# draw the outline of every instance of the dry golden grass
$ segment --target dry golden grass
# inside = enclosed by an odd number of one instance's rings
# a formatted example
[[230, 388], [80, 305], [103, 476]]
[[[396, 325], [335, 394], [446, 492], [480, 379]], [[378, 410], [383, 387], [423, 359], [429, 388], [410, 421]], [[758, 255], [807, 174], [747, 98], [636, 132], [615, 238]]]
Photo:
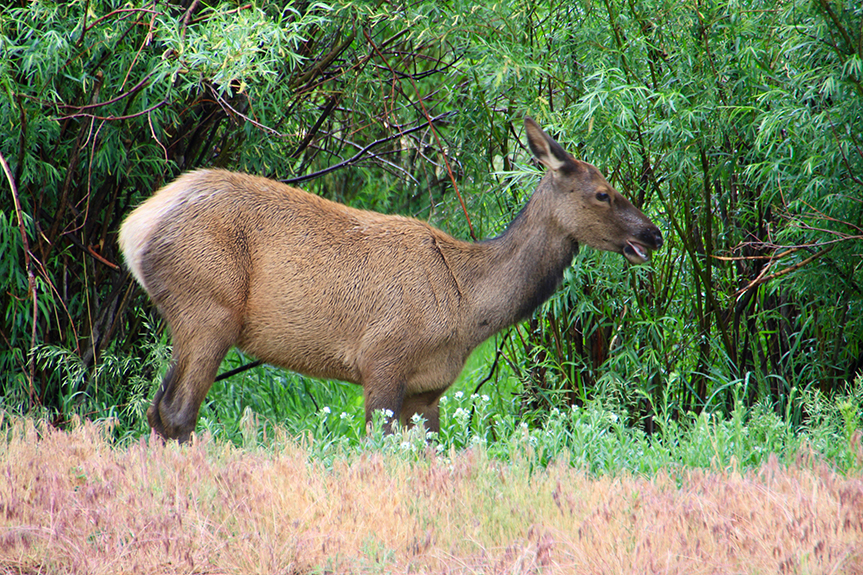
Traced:
[[822, 464], [802, 463], [786, 469], [774, 460], [760, 469], [745, 473], [687, 470], [645, 478], [618, 475], [594, 478], [562, 464], [533, 470], [528, 461], [498, 462], [477, 449], [442, 457], [430, 453], [414, 460], [393, 454], [348, 455], [325, 466], [310, 459], [307, 450], [295, 445], [269, 450], [246, 450], [205, 440], [186, 448], [143, 441], [123, 448], [113, 446], [95, 424], [85, 424], [70, 432], [51, 431], [27, 421], [12, 423], [0, 455], [0, 571], [8, 573], [140, 573], [261, 574], [325, 572], [346, 573], [863, 573], [863, 478], [844, 477]]

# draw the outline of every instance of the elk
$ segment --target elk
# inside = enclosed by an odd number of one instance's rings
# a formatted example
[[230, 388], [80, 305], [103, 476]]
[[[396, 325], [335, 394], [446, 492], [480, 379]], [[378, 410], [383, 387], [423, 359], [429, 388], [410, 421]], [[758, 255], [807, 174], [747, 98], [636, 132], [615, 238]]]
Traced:
[[621, 254], [632, 264], [644, 263], [664, 241], [657, 226], [609, 184], [596, 167], [572, 157], [528, 117], [524, 124], [530, 149], [547, 170], [529, 201], [501, 236], [474, 243], [459, 240], [420, 220], [351, 208], [266, 178], [213, 169], [188, 172], [154, 194], [123, 221], [118, 238], [128, 268], [152, 299], [171, 328], [173, 342], [172, 363], [146, 414], [150, 425], [159, 436], [187, 441], [195, 427], [200, 407], [227, 352], [233, 345], [262, 361], [314, 377], [344, 380], [363, 386], [366, 422], [376, 410], [389, 410], [404, 425], [415, 413], [423, 417], [428, 430], [439, 431], [439, 398], [460, 373], [471, 351], [496, 332], [524, 319], [553, 294], [581, 244]]

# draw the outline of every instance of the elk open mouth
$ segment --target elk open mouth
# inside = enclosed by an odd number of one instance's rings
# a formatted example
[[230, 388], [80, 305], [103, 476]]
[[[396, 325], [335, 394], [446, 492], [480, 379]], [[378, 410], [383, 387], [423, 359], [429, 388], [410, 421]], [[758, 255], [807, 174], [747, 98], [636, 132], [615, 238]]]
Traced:
[[650, 257], [650, 248], [634, 240], [628, 240], [623, 249], [623, 254], [630, 263], [637, 264], [641, 264], [647, 262]]

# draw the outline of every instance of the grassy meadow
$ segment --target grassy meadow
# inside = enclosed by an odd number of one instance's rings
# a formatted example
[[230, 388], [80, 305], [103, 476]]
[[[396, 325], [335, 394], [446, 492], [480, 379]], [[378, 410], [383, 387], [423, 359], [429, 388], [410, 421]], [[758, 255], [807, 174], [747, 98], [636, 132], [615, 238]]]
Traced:
[[[127, 406], [110, 406], [89, 418], [75, 418], [59, 428], [48, 418], [0, 413], [0, 574], [97, 574], [526, 573], [863, 573], [863, 449], [860, 417], [863, 378], [843, 394], [828, 399], [817, 392], [800, 393], [795, 404], [808, 415], [802, 426], [768, 405], [737, 402], [728, 413], [710, 412], [673, 417], [668, 406], [657, 405], [656, 431], [648, 435], [607, 393], [579, 406], [560, 406], [543, 413], [526, 410], [520, 387], [504, 368], [482, 386], [495, 350], [493, 342], [480, 348], [455, 386], [443, 397], [441, 434], [426, 434], [421, 425], [386, 437], [382, 432], [386, 415], [381, 412], [366, 433], [360, 388], [337, 382], [318, 382], [263, 366], [216, 383], [204, 406], [192, 445], [164, 444], [149, 435], [144, 415], [149, 389]], [[232, 354], [223, 369], [244, 361]], [[746, 381], [735, 394], [744, 398]], [[159, 385], [157, 372], [147, 387]]]
[[[157, 2], [15, 0], [0, 4], [0, 341], [0, 575], [414, 573], [535, 574], [863, 574], [863, 2], [789, 0], [545, 2], [534, 0], [424, 2], [224, 0]], [[431, 438], [419, 427], [384, 437], [382, 412], [366, 431], [361, 389], [353, 385], [312, 380], [264, 365], [216, 382], [201, 407], [196, 436], [189, 446], [152, 439], [144, 414], [171, 360], [171, 331], [125, 268], [116, 235], [125, 215], [181, 172], [213, 166], [276, 178], [353, 207], [419, 218], [461, 239], [495, 237], [518, 215], [542, 176], [525, 141], [523, 117], [532, 117], [567, 150], [602, 170], [609, 182], [659, 226], [666, 242], [647, 265], [629, 267], [619, 255], [582, 248], [554, 295], [527, 319], [481, 346], [441, 403], [441, 432]], [[251, 360], [232, 350], [221, 367], [224, 374]]]
[[247, 409], [235, 436], [213, 433], [204, 425], [191, 445], [164, 444], [147, 434], [117, 433], [114, 420], [74, 422], [63, 431], [39, 420], [3, 415], [0, 457], [0, 573], [71, 573], [306, 574], [315, 573], [863, 573], [863, 449], [853, 394], [828, 404], [809, 397], [810, 426], [795, 430], [770, 411], [738, 408], [729, 419], [703, 414], [686, 422], [667, 422], [659, 433], [647, 436], [598, 403], [553, 412], [541, 425], [518, 424], [515, 415], [490, 410], [493, 399], [456, 390], [447, 395], [441, 436], [428, 438], [420, 426], [384, 437], [380, 418], [369, 435], [360, 434], [351, 414], [324, 406], [300, 434], [263, 420]]

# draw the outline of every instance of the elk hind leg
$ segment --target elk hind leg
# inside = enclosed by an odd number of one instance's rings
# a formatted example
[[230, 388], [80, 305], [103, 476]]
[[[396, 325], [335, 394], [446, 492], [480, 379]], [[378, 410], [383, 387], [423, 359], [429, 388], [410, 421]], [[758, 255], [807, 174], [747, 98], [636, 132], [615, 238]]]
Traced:
[[149, 425], [164, 439], [178, 439], [182, 443], [188, 440], [196, 424], [200, 406], [213, 383], [220, 364], [236, 340], [240, 330], [240, 323], [229, 310], [222, 309], [220, 313], [211, 313], [211, 317], [192, 326], [186, 326], [173, 332], [174, 349], [171, 365], [147, 412]]

